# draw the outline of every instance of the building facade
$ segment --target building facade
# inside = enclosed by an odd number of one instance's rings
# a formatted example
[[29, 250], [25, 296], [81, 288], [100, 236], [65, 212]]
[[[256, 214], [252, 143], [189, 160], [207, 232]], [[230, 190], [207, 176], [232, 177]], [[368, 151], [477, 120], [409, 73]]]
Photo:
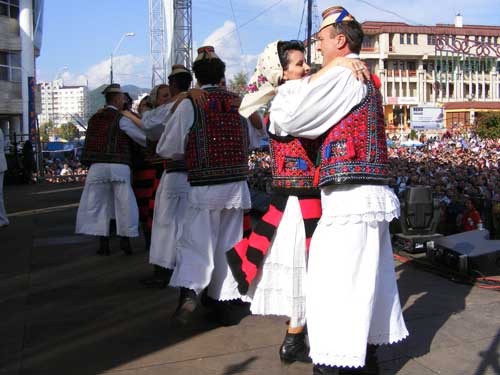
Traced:
[[22, 139], [26, 139], [30, 132], [29, 119], [33, 120], [41, 108], [39, 88], [34, 83], [34, 72], [35, 58], [40, 55], [43, 12], [43, 0], [0, 0], [0, 126], [7, 138], [12, 138], [14, 134], [20, 135]]
[[88, 120], [90, 108], [89, 99], [89, 91], [87, 86], [64, 86], [62, 78], [51, 82], [40, 82], [41, 96], [41, 103], [42, 107], [39, 116], [39, 123], [42, 124], [48, 122], [52, 122], [56, 127], [66, 123], [71, 122], [83, 129]]
[[[454, 24], [439, 24], [435, 26], [412, 26], [404, 23], [367, 21], [362, 24], [365, 36], [360, 56], [381, 79], [386, 119], [389, 128], [408, 127], [411, 106], [439, 106], [444, 108], [445, 116], [445, 125], [473, 125], [478, 111], [500, 110], [500, 26], [481, 26], [463, 25], [462, 16], [456, 15]], [[315, 62], [321, 62], [321, 55], [315, 50], [314, 55]]]

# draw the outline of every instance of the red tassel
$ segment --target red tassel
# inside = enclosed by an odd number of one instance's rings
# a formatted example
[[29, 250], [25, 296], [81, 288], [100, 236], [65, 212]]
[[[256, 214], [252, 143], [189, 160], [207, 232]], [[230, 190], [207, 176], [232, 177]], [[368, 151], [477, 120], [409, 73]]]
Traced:
[[316, 187], [319, 185], [320, 175], [320, 166], [316, 167], [315, 169], [313, 181], [313, 186]]
[[346, 145], [347, 149], [347, 156], [349, 159], [353, 159], [356, 155], [356, 153], [354, 143], [352, 138], [348, 138], [347, 141]]
[[371, 74], [371, 79], [373, 82], [374, 86], [378, 89], [382, 88], [381, 87], [381, 82], [379, 77], [375, 74]]

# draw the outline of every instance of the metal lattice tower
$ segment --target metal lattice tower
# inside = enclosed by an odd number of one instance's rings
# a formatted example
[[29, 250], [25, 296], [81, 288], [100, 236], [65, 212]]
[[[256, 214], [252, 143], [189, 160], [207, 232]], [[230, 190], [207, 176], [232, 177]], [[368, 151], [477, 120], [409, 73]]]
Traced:
[[152, 66], [152, 87], [158, 84], [166, 82], [166, 40], [165, 35], [166, 27], [164, 1], [162, 0], [149, 0], [149, 10], [150, 32], [150, 54]]
[[189, 69], [192, 64], [192, 0], [174, 0], [174, 12], [175, 16], [174, 25], [173, 51], [172, 62], [176, 64], [182, 64]]

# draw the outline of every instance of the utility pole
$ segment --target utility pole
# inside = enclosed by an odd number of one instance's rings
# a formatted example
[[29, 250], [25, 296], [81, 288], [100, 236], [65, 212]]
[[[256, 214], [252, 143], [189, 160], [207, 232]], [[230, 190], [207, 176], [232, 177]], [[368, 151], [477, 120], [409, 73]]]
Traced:
[[307, 24], [307, 62], [310, 66], [311, 64], [311, 54], [312, 34], [312, 12], [313, 0], [308, 0]]

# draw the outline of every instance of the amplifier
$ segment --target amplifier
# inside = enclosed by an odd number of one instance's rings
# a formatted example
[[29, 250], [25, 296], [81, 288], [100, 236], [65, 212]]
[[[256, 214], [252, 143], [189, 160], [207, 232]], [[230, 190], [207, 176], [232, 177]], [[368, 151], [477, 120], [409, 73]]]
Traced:
[[453, 270], [465, 275], [476, 271], [485, 276], [500, 275], [500, 240], [489, 240], [489, 232], [486, 230], [475, 230], [438, 238], [434, 240], [434, 246], [427, 247], [426, 255], [434, 263], [443, 265]]

